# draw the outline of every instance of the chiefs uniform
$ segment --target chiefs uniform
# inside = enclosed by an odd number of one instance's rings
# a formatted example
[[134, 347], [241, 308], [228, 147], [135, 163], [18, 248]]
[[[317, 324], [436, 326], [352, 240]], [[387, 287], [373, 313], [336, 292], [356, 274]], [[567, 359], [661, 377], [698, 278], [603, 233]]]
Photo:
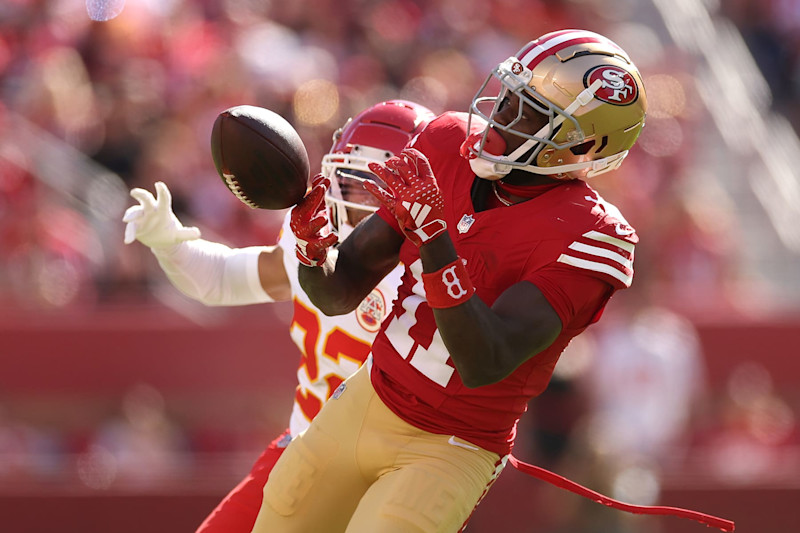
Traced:
[[[422, 269], [418, 248], [407, 239], [402, 246], [399, 259], [407, 266], [395, 308], [375, 342], [371, 379], [379, 396], [394, 413], [415, 426], [432, 432], [452, 434], [502, 456], [511, 451], [516, 423], [530, 399], [544, 391], [561, 352], [573, 337], [599, 318], [602, 309], [614, 291], [631, 285], [634, 244], [639, 239], [620, 213], [582, 180], [561, 181], [544, 187], [540, 195], [522, 203], [477, 212], [471, 198], [475, 177], [466, 160], [453, 157], [466, 136], [466, 115], [451, 112], [433, 120], [412, 145], [427, 155], [443, 196], [448, 230], [460, 257], [464, 259], [478, 296], [489, 306], [508, 287], [520, 281], [530, 281], [539, 288], [562, 320], [563, 330], [550, 347], [528, 360], [502, 382], [471, 389], [464, 386], [453, 366], [426, 301], [421, 276]], [[400, 231], [394, 216], [383, 207], [377, 214]]]
[[288, 429], [274, 440], [257, 460], [248, 475], [229, 493], [200, 526], [196, 533], [250, 532], [261, 505], [263, 488], [275, 463], [293, 438], [308, 427], [323, 405], [343, 381], [360, 367], [369, 354], [371, 344], [396, 295], [402, 269], [398, 267], [383, 280], [364, 300], [355, 311], [346, 315], [331, 317], [324, 315], [309, 300], [298, 281], [298, 261], [295, 251], [295, 239], [289, 227], [289, 214], [287, 213], [278, 243], [283, 252], [283, 263], [292, 288], [294, 311], [289, 333], [303, 355], [297, 373], [298, 384]]
[[289, 217], [287, 214], [278, 244], [283, 250], [283, 261], [292, 288], [294, 311], [289, 333], [303, 356], [297, 372], [298, 385], [290, 421], [290, 432], [293, 437], [305, 430], [326, 401], [346, 378], [358, 369], [368, 356], [372, 342], [380, 328], [382, 321], [390, 312], [392, 303], [396, 296], [402, 270], [398, 267], [379, 283], [362, 302], [354, 312], [338, 316], [326, 316], [315, 307], [299, 285], [298, 276], [299, 260], [294, 252], [295, 239], [289, 228]]

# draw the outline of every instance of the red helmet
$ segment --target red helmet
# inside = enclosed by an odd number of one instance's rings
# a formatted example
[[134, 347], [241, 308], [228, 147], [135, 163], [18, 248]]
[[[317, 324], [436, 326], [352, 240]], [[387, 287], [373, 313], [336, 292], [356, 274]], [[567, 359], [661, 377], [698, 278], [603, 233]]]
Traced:
[[408, 143], [435, 115], [430, 109], [410, 101], [390, 100], [373, 105], [347, 121], [345, 125], [334, 133], [332, 149], [322, 159], [321, 172], [331, 180], [331, 186], [326, 196], [326, 200], [332, 212], [331, 220], [341, 239], [347, 236], [342, 231], [348, 232], [364, 217], [378, 208], [378, 201], [361, 186], [361, 181], [367, 179], [377, 181], [377, 177], [367, 168], [370, 162], [382, 163], [402, 150]]

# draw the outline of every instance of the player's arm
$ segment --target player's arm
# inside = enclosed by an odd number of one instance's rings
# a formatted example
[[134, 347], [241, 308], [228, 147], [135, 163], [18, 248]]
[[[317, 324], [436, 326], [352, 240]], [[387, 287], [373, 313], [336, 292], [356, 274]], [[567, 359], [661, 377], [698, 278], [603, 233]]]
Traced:
[[172, 284], [189, 297], [210, 306], [230, 306], [288, 300], [291, 296], [291, 288], [282, 260], [282, 250], [275, 246], [258, 246], [233, 249], [225, 245], [200, 239], [200, 230], [193, 227], [184, 227], [172, 211], [170, 191], [164, 183], [156, 182], [156, 198], [148, 191], [138, 188], [131, 190], [131, 196], [140, 203], [129, 208], [122, 219], [126, 224], [124, 241], [127, 245], [137, 239], [150, 248]]
[[371, 215], [358, 225], [339, 247], [336, 260], [330, 259], [320, 268], [300, 267], [299, 276], [301, 286], [314, 304], [327, 315], [338, 315], [347, 313], [356, 308], [379, 282], [395, 268], [399, 260], [399, 249], [403, 239], [391, 226], [378, 216]]
[[318, 174], [312, 183], [312, 187], [304, 199], [291, 212], [291, 227], [297, 241], [297, 254], [300, 261], [298, 276], [303, 290], [317, 307], [329, 316], [345, 314], [355, 309], [378, 283], [398, 264], [400, 247], [404, 238], [380, 217], [372, 215], [363, 220], [339, 246], [336, 254], [327, 254], [329, 248], [337, 242], [336, 236], [328, 232], [327, 210], [324, 205], [324, 193], [329, 184], [328, 179]]
[[[511, 286], [499, 296], [490, 308], [469, 289], [470, 282], [467, 272], [458, 268], [460, 261], [448, 233], [445, 233], [420, 247], [426, 293], [443, 340], [464, 384], [469, 387], [488, 385], [502, 380], [527, 360], [549, 347], [562, 330], [562, 320], [539, 289], [532, 283], [523, 281]], [[457, 267], [443, 276], [451, 264]], [[450, 290], [454, 285], [462, 289]], [[452, 298], [464, 292], [463, 297]]]
[[467, 387], [476, 387], [497, 382], [506, 377], [525, 361], [549, 347], [562, 330], [561, 319], [536, 286], [528, 282], [520, 282], [509, 288], [489, 307], [476, 295], [465, 266], [458, 256], [448, 233], [443, 215], [443, 200], [429, 163], [422, 153], [414, 149], [405, 149], [400, 158], [390, 158], [384, 166], [371, 164], [369, 168], [389, 186], [389, 192], [373, 184], [365, 185], [397, 219], [406, 237], [419, 247], [423, 270], [423, 282], [428, 303], [433, 310], [438, 329], [463, 382]]
[[283, 249], [278, 246], [262, 246], [258, 258], [258, 276], [260, 284], [264, 292], [274, 301], [288, 301], [292, 298], [290, 282], [283, 261]]

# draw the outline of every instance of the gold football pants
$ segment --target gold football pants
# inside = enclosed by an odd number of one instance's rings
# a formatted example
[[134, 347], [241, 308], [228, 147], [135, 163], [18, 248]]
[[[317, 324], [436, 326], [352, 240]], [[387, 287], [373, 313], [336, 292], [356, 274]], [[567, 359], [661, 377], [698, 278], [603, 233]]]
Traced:
[[364, 533], [455, 532], [459, 530], [502, 468], [498, 455], [451, 436], [429, 433], [404, 422], [385, 406], [372, 387], [365, 365], [345, 382], [345, 389], [337, 398], [329, 400], [307, 430], [293, 440], [276, 464], [264, 489], [264, 500], [252, 533]]

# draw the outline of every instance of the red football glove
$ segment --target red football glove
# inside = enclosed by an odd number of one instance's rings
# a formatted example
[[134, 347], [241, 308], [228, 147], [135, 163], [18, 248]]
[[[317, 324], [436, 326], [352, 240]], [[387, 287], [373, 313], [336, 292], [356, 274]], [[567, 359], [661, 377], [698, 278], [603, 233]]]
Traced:
[[403, 232], [418, 247], [430, 241], [446, 230], [447, 226], [443, 216], [444, 202], [427, 158], [416, 149], [408, 148], [402, 151], [399, 157], [393, 157], [387, 160], [384, 165], [370, 163], [368, 168], [388, 185], [389, 191], [385, 190], [372, 181], [364, 181], [364, 187], [371, 193], [396, 217]]
[[339, 242], [337, 236], [330, 231], [328, 212], [324, 199], [326, 191], [330, 185], [330, 180], [321, 174], [317, 174], [312, 181], [312, 187], [302, 200], [292, 209], [290, 216], [290, 227], [296, 239], [296, 254], [301, 264], [312, 267], [320, 265], [326, 260], [328, 248]]

